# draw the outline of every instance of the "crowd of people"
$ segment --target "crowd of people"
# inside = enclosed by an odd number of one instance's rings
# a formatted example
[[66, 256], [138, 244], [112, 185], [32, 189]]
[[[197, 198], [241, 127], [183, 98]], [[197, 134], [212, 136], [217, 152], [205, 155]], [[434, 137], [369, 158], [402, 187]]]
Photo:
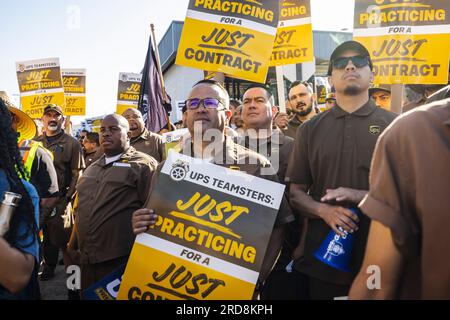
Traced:
[[[450, 169], [450, 102], [448, 85], [437, 92], [424, 91], [420, 99], [405, 104], [410, 111], [399, 116], [390, 111], [390, 88], [373, 87], [373, 64], [367, 48], [355, 41], [346, 41], [332, 52], [327, 76], [333, 91], [326, 98], [327, 110], [320, 112], [312, 85], [305, 81], [295, 81], [289, 86], [286, 113], [279, 110], [269, 87], [255, 83], [246, 89], [239, 101], [231, 98], [220, 82], [203, 80], [195, 84], [186, 100], [180, 127], [187, 128], [190, 134], [183, 142], [181, 152], [195, 158], [209, 159], [212, 163], [287, 185], [268, 245], [253, 296], [260, 299], [328, 300], [344, 297], [355, 299], [450, 299], [450, 241], [447, 230], [450, 220]], [[127, 262], [136, 236], [155, 224], [158, 214], [148, 203], [166, 157], [165, 147], [161, 135], [148, 131], [140, 110], [131, 108], [120, 114], [105, 115], [98, 133], [83, 131], [78, 140], [63, 130], [65, 117], [60, 106], [51, 104], [45, 107], [42, 117], [43, 131], [37, 138], [35, 124], [2, 94], [0, 98], [0, 198], [7, 190], [22, 196], [9, 224], [9, 230], [0, 240], [0, 299], [39, 299], [39, 280], [48, 281], [54, 277], [60, 251], [65, 266], [78, 265], [81, 269], [81, 290], [68, 290], [68, 299], [81, 299], [85, 290]], [[318, 259], [317, 252], [330, 231], [343, 238], [352, 235], [354, 240], [346, 271]], [[369, 286], [371, 266], [379, 266], [380, 285]]]

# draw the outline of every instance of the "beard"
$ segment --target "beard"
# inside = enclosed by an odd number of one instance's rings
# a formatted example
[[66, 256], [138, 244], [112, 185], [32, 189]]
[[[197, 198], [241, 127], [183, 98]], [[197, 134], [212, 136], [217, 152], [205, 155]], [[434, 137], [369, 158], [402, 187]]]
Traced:
[[343, 94], [349, 96], [354, 96], [359, 94], [361, 93], [361, 89], [358, 86], [352, 85], [345, 87]]
[[295, 111], [295, 114], [302, 117], [306, 116], [312, 112], [312, 108], [313, 108], [311, 104], [309, 107], [300, 111]]

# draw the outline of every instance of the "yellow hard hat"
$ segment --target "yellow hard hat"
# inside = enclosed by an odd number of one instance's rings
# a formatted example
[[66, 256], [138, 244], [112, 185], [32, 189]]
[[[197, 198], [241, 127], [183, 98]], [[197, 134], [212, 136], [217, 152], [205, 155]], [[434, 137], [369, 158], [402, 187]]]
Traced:
[[2, 99], [10, 112], [18, 119], [17, 126], [17, 131], [20, 135], [19, 140], [28, 140], [32, 139], [36, 136], [37, 132], [37, 127], [34, 121], [25, 113], [19, 109], [14, 106], [9, 99], [8, 94], [4, 91], [0, 91], [0, 99]]

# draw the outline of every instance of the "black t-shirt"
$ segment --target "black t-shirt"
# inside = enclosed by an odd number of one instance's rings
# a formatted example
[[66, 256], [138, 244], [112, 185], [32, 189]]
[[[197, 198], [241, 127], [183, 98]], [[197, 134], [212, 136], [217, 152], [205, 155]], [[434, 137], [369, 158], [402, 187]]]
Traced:
[[40, 147], [37, 147], [36, 154], [32, 164], [30, 181], [36, 188], [40, 198], [47, 198], [54, 197], [58, 195], [58, 183], [57, 178], [56, 171], [53, 164], [53, 161], [49, 153]]

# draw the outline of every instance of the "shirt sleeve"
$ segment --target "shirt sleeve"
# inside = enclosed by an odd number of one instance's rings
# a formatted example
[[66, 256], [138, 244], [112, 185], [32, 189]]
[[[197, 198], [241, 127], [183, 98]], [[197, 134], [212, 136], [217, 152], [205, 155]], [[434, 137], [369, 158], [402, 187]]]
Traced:
[[48, 153], [40, 148], [36, 149], [36, 156], [33, 162], [32, 171], [32, 181], [34, 185], [37, 189], [38, 193], [41, 198], [49, 198], [58, 194], [58, 184], [56, 171], [54, 167], [52, 159]]
[[142, 202], [144, 205], [147, 201], [148, 196], [149, 197], [152, 179], [152, 177], [155, 171], [157, 165], [153, 159], [152, 161], [147, 164], [141, 164], [140, 167], [140, 174], [138, 180], [138, 184], [137, 188], [139, 196], [139, 198]]
[[85, 163], [82, 151], [82, 149], [79, 143], [75, 140], [74, 140], [72, 144], [72, 149], [71, 166], [71, 170], [81, 170], [85, 168]]
[[285, 181], [291, 183], [297, 184], [301, 184], [309, 186], [312, 184], [312, 177], [308, 154], [309, 132], [309, 127], [307, 121], [298, 128], [293, 150], [287, 168]]
[[360, 209], [368, 216], [372, 219], [378, 221], [387, 227], [390, 228], [396, 245], [403, 254], [407, 255], [417, 250], [418, 234], [412, 230], [418, 229], [414, 226], [414, 208], [409, 206], [410, 191], [414, 188], [414, 183], [412, 175], [411, 161], [404, 161], [409, 158], [408, 154], [407, 139], [402, 139], [402, 130], [397, 130], [397, 128], [390, 127], [381, 135], [376, 145], [370, 171], [370, 189], [368, 194], [359, 205]]

